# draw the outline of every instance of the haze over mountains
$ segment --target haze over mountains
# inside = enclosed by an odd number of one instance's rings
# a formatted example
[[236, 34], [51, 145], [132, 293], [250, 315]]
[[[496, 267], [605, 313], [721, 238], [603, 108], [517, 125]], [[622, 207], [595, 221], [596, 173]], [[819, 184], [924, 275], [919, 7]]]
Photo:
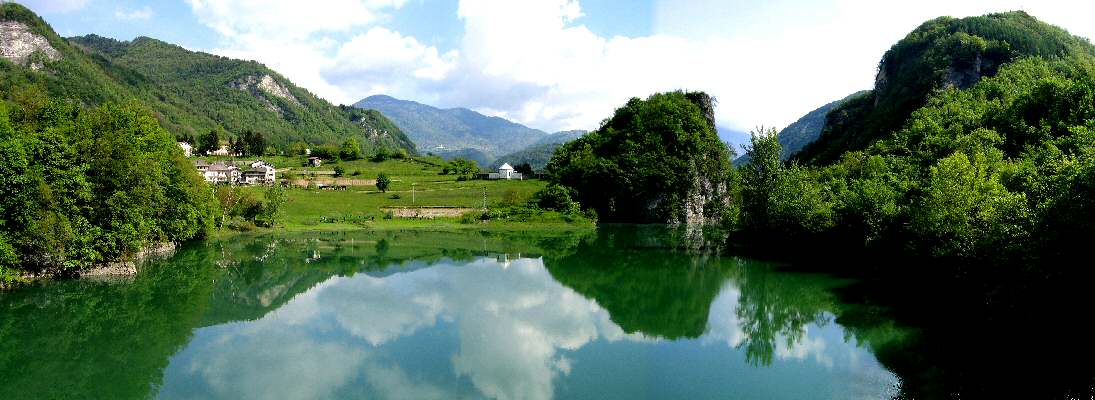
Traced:
[[503, 155], [525, 149], [531, 146], [563, 143], [580, 137], [586, 131], [568, 131], [551, 134], [497, 117], [487, 116], [465, 108], [442, 109], [412, 101], [398, 99], [384, 95], [373, 95], [353, 104], [357, 108], [378, 110], [393, 121], [418, 147], [421, 152], [430, 152], [447, 158], [458, 157], [473, 159], [485, 165]]

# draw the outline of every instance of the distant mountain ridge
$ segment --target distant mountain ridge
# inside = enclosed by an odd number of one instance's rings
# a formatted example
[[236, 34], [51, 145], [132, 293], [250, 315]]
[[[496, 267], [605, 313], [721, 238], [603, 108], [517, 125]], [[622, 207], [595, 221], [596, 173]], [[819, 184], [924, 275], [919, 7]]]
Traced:
[[442, 155], [465, 150], [476, 150], [489, 159], [528, 147], [543, 140], [553, 140], [549, 134], [502, 118], [487, 116], [465, 108], [442, 109], [412, 101], [398, 99], [385, 95], [373, 95], [353, 104], [358, 108], [378, 110], [393, 121], [418, 147], [422, 152], [431, 152]]
[[18, 4], [0, 3], [0, 31], [4, 39], [0, 49], [0, 100], [12, 101], [40, 96], [67, 99], [91, 106], [107, 103], [138, 103], [152, 112], [163, 127], [177, 136], [198, 136], [212, 130], [220, 131], [222, 138], [240, 135], [248, 130], [264, 134], [271, 145], [285, 150], [293, 141], [314, 144], [339, 144], [354, 137], [366, 151], [377, 147], [415, 149], [412, 142], [393, 124], [387, 122], [384, 116], [349, 107], [340, 108], [295, 85], [283, 76], [257, 62], [238, 60], [189, 50], [151, 38], [141, 37], [126, 42], [90, 34], [68, 39], [61, 37], [43, 20], [32, 11]]
[[557, 149], [565, 144], [584, 136], [589, 131], [579, 130], [557, 132], [546, 137], [534, 144], [523, 149], [498, 157], [489, 165], [489, 169], [494, 169], [499, 167], [504, 163], [508, 163], [515, 166], [527, 163], [536, 171], [542, 171], [551, 159]]
[[[786, 161], [802, 149], [817, 140], [825, 126], [826, 118], [830, 111], [851, 100], [868, 95], [869, 91], [859, 91], [840, 100], [831, 102], [808, 113], [779, 132], [779, 142], [782, 147], [782, 159]], [[743, 153], [734, 161], [734, 165], [743, 165], [749, 162], [749, 157]]]

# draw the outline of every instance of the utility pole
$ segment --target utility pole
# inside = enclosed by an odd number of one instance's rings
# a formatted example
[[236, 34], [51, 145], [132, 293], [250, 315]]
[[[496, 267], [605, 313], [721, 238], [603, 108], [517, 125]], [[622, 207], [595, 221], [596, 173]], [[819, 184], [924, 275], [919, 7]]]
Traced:
[[487, 205], [487, 191], [485, 185], [483, 188], [483, 209], [485, 213], [488, 210]]
[[412, 183], [412, 206], [415, 202], [415, 187], [416, 183]]

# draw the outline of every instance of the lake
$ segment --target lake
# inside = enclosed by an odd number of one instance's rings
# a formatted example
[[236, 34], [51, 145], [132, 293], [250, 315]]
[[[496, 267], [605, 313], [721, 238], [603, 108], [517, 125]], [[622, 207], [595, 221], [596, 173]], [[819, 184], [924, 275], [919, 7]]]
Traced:
[[608, 227], [589, 233], [365, 232], [244, 236], [186, 245], [169, 259], [147, 262], [136, 276], [104, 280], [44, 282], [0, 294], [0, 398], [318, 399], [323, 398], [438, 399], [467, 398], [516, 399], [659, 399], [663, 398], [876, 399], [897, 396], [902, 381], [875, 357], [876, 350], [903, 343], [916, 333], [878, 315], [870, 305], [848, 303], [835, 293], [852, 282], [823, 275], [785, 272], [772, 264], [726, 255], [704, 245], [695, 232], [655, 227]]

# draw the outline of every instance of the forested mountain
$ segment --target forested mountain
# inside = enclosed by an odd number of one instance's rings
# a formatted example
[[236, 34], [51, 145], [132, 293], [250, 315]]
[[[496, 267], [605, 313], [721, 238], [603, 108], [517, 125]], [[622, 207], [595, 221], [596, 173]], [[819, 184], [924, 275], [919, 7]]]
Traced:
[[1022, 57], [1036, 56], [1051, 60], [1071, 57], [1079, 54], [1092, 55], [1095, 49], [1088, 41], [1070, 34], [1061, 28], [1043, 23], [1021, 11], [1016, 11], [960, 19], [942, 17], [924, 23], [885, 53], [881, 61], [874, 88], [865, 95], [855, 97], [837, 107], [828, 114], [825, 128], [818, 140], [801, 151], [796, 158], [810, 163], [821, 164], [834, 162], [846, 151], [863, 149], [875, 141], [886, 138], [905, 124], [914, 110], [924, 106], [932, 92], [945, 88], [968, 89], [984, 78], [996, 75], [1002, 66]]
[[271, 145], [284, 149], [294, 142], [317, 144], [339, 144], [354, 137], [366, 152], [376, 147], [405, 148], [409, 142], [393, 124], [384, 124], [383, 116], [363, 114], [351, 108], [339, 108], [294, 85], [279, 74], [256, 62], [238, 60], [192, 51], [154, 39], [142, 37], [129, 42], [91, 35], [68, 39], [61, 38], [41, 18], [20, 5], [8, 3], [0, 5], [5, 55], [0, 63], [0, 91], [6, 101], [24, 101], [35, 96], [68, 99], [90, 106], [108, 103], [135, 102], [152, 111], [162, 126], [178, 137], [196, 137], [213, 130], [222, 132], [221, 137], [238, 136], [249, 130], [263, 134]]
[[374, 95], [355, 103], [356, 107], [378, 110], [391, 119], [406, 133], [422, 152], [431, 152], [445, 156], [448, 152], [469, 149], [473, 149], [485, 154], [485, 159], [492, 159], [500, 155], [522, 149], [550, 136], [542, 131], [534, 129], [496, 117], [489, 117], [465, 108], [441, 109], [412, 101], [402, 100], [383, 95]]
[[[827, 104], [808, 113], [779, 132], [779, 141], [783, 149], [782, 159], [787, 160], [803, 148], [816, 140], [821, 134], [826, 122], [826, 117], [831, 110], [846, 102], [859, 96], [867, 95], [869, 91], [860, 91], [844, 98]], [[742, 165], [749, 162], [749, 157], [743, 154], [734, 161], [734, 165]]]
[[[750, 150], [751, 163], [741, 169], [741, 203], [739, 223], [744, 238], [762, 243], [804, 243], [826, 252], [834, 248], [867, 249], [891, 256], [901, 254], [989, 266], [995, 274], [1004, 272], [1004, 266], [1053, 265], [1042, 270], [1047, 276], [1067, 272], [1073, 267], [1053, 261], [1078, 256], [1095, 232], [1091, 223], [1095, 213], [1095, 133], [1095, 53], [1087, 41], [1019, 12], [960, 19], [939, 18], [922, 26], [887, 52], [875, 91], [855, 98], [829, 112], [827, 130], [802, 158], [825, 166], [781, 162], [782, 149], [774, 131], [757, 135]], [[915, 90], [933, 90], [924, 100], [900, 95]]]

